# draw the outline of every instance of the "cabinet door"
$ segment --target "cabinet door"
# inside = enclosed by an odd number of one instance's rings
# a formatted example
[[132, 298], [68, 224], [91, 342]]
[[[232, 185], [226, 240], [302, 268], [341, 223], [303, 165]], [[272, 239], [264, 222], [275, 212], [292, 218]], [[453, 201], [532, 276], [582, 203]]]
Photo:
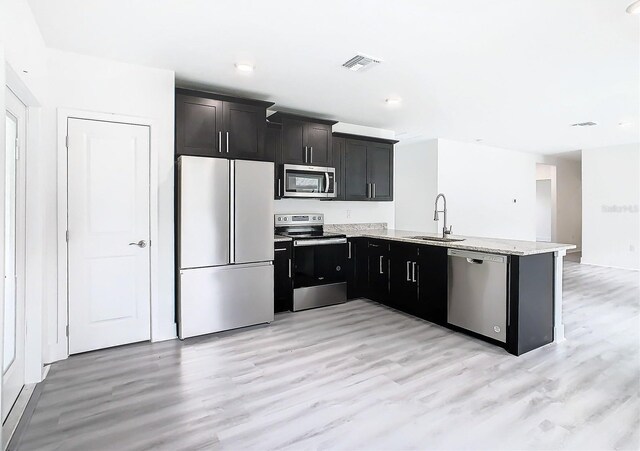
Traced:
[[332, 145], [332, 165], [335, 169], [336, 178], [335, 182], [336, 192], [336, 196], [333, 200], [344, 200], [344, 162], [345, 146], [346, 142], [345, 138], [334, 137]]
[[316, 166], [331, 166], [332, 154], [332, 143], [331, 126], [322, 124], [308, 123], [305, 128], [305, 135], [304, 144], [309, 147], [307, 163], [311, 165]]
[[386, 201], [393, 200], [393, 148], [390, 144], [374, 143], [367, 143], [367, 175], [368, 183], [372, 183], [371, 196], [371, 200]]
[[386, 304], [388, 303], [389, 285], [389, 259], [388, 244], [383, 241], [369, 240], [368, 245], [368, 297], [372, 300]]
[[345, 200], [351, 200], [355, 201], [364, 200], [368, 200], [367, 161], [367, 143], [357, 140], [346, 140], [344, 163], [344, 184], [343, 182]]
[[274, 199], [280, 199], [282, 195], [283, 185], [281, 170], [281, 152], [282, 136], [281, 127], [272, 125], [267, 126], [265, 141], [265, 156], [268, 161], [274, 161]]
[[176, 155], [208, 156], [213, 157], [224, 157], [222, 146], [221, 136], [223, 109], [223, 102], [211, 99], [180, 95], [176, 95], [175, 137], [176, 143]]
[[390, 305], [411, 314], [415, 314], [418, 309], [418, 277], [417, 273], [418, 255], [418, 246], [409, 244], [392, 243], [390, 246], [390, 259], [391, 263], [390, 272]]
[[293, 287], [291, 273], [291, 242], [276, 242], [274, 248], [274, 308], [275, 312], [287, 311], [292, 309], [292, 305]]
[[223, 131], [224, 145], [222, 150], [226, 157], [236, 159], [244, 159], [265, 160], [265, 145], [264, 145], [266, 126], [266, 116], [264, 108], [257, 106], [243, 104], [230, 102], [224, 102], [223, 107]]
[[358, 298], [367, 296], [368, 278], [368, 260], [367, 239], [361, 238], [352, 238], [348, 240], [347, 265], [347, 298], [350, 299]]
[[419, 254], [418, 261], [417, 277], [418, 281], [418, 309], [415, 314], [422, 318], [441, 325], [446, 324], [447, 314], [447, 270], [448, 266], [447, 261], [447, 249], [443, 247], [431, 246], [420, 246], [418, 250]]
[[300, 120], [289, 118], [282, 118], [282, 164], [307, 164], [306, 157], [308, 160], [308, 151], [305, 152], [305, 131], [306, 122]]

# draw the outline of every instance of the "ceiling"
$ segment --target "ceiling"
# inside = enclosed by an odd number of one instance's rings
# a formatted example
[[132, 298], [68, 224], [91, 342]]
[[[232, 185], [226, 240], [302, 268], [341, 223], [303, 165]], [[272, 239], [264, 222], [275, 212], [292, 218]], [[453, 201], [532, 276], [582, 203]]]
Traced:
[[[215, 0], [28, 0], [48, 47], [174, 70], [179, 85], [208, 88], [276, 102], [277, 110], [308, 113], [360, 125], [394, 130], [399, 140], [440, 138], [470, 141], [481, 139], [484, 144], [533, 152], [554, 153], [640, 141], [640, 17], [624, 13], [630, 0], [322, 0]], [[384, 60], [381, 64], [361, 72], [351, 72], [340, 65], [360, 51]], [[233, 65], [240, 61], [256, 65], [253, 74], [240, 74]], [[597, 121], [596, 127], [570, 127], [573, 122]], [[401, 97], [401, 104], [392, 106], [384, 102], [389, 97]]]

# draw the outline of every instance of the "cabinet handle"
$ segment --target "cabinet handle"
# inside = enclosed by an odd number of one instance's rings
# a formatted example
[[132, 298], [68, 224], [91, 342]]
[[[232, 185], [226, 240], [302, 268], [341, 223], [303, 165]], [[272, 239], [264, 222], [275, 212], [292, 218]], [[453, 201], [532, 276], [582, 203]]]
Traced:
[[219, 143], [218, 141], [219, 147], [218, 145], [219, 149], [219, 153], [222, 153], [222, 133], [223, 132], [219, 131]]
[[281, 183], [282, 181], [279, 177], [278, 182], [278, 196], [281, 197]]
[[366, 198], [371, 198], [371, 184], [369, 183], [367, 183]]
[[308, 148], [309, 147], [305, 146], [305, 163], [309, 162], [308, 161]]
[[286, 248], [275, 248], [275, 252], [285, 251], [288, 249]]
[[412, 282], [416, 282], [416, 267], [417, 263], [415, 262], [413, 262], [412, 265]]
[[226, 152], [229, 153], [229, 133], [227, 130], [226, 135]]
[[313, 163], [313, 148], [314, 147], [310, 146], [310, 162]]
[[376, 184], [374, 183], [372, 183], [372, 190], [373, 194], [372, 196], [375, 200], [376, 196]]
[[409, 261], [407, 261], [407, 267], [406, 271], [407, 277], [407, 281], [411, 282], [410, 272], [410, 268], [411, 262]]
[[290, 279], [292, 276], [292, 262], [291, 258], [289, 258], [288, 263], [288, 275]]
[[384, 274], [383, 269], [383, 260], [384, 256], [380, 256], [379, 261], [379, 272], [380, 274]]
[[348, 242], [348, 259], [351, 259], [352, 257], [352, 242]]

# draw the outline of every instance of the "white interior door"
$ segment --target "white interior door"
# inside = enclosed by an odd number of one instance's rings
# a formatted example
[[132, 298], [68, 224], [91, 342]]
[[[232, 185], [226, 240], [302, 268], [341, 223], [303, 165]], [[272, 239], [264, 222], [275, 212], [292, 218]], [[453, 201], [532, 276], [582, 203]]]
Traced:
[[150, 339], [150, 273], [149, 232], [149, 127], [137, 125], [69, 118], [68, 123], [68, 258], [69, 354], [77, 353]]
[[24, 190], [25, 175], [23, 154], [26, 142], [26, 107], [10, 90], [6, 88], [6, 135], [5, 158], [4, 241], [5, 245], [4, 260], [5, 267], [4, 284], [4, 335], [2, 397], [2, 421], [4, 422], [24, 385], [25, 377], [25, 299], [24, 295], [25, 215]]

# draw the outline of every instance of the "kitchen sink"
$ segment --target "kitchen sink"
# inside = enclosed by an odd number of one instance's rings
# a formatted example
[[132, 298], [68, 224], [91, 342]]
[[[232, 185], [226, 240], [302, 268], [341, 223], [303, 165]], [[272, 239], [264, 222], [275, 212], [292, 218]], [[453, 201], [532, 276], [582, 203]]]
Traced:
[[407, 237], [410, 239], [416, 239], [428, 241], [449, 242], [457, 242], [466, 240], [463, 238], [461, 238], [443, 237], [433, 236], [415, 236], [411, 237]]

